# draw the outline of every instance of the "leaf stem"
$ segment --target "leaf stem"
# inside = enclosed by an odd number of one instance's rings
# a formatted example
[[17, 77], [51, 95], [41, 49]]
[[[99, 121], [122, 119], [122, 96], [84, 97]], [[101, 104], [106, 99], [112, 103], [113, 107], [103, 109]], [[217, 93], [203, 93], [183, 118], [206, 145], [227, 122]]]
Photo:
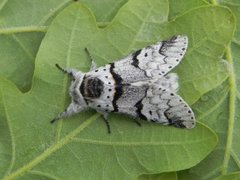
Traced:
[[75, 137], [89, 125], [99, 117], [102, 116], [98, 113], [95, 114], [81, 124], [80, 126], [70, 133], [64, 138], [59, 141], [51, 146], [45, 151], [37, 157], [31, 161], [27, 164], [17, 170], [11, 174], [10, 174], [3, 179], [8, 180], [13, 179], [22, 175], [37, 165], [42, 161], [46, 159], [46, 158], [66, 144], [72, 141], [74, 137]]
[[233, 132], [234, 122], [235, 112], [236, 106], [235, 108], [236, 96], [236, 79], [234, 71], [234, 66], [232, 57], [231, 52], [231, 45], [228, 45], [228, 46], [225, 53], [227, 61], [228, 61], [230, 67], [229, 84], [230, 89], [229, 92], [229, 109], [228, 126], [227, 139], [225, 153], [223, 162], [222, 173], [223, 175], [227, 173], [227, 169], [229, 160], [230, 159], [232, 143], [233, 139]]
[[10, 28], [6, 27], [7, 28], [1, 28], [0, 30], [0, 34], [11, 34], [18, 33], [37, 32], [44, 32], [44, 34], [47, 30], [47, 26], [26, 26], [24, 27], [14, 27]]

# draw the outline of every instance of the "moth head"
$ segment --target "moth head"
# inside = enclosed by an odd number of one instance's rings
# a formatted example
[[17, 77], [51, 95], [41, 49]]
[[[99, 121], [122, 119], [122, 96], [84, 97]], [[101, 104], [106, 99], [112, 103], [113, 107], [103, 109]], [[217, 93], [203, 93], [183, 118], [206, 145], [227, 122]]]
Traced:
[[74, 69], [65, 69], [56, 64], [56, 67], [64, 73], [68, 74], [68, 75], [72, 80], [71, 85], [69, 89], [69, 92], [72, 98], [72, 102], [69, 105], [64, 111], [60, 113], [52, 120], [51, 119], [51, 123], [53, 123], [58, 120], [64, 118], [71, 116], [85, 109], [87, 105], [80, 91], [81, 84], [85, 75], [85, 73], [83, 73]]
[[70, 105], [74, 106], [72, 107], [77, 107], [82, 108], [86, 104], [82, 95], [80, 91], [80, 89], [83, 79], [85, 75], [86, 74], [82, 72], [75, 69], [66, 69], [61, 67], [60, 65], [56, 64], [55, 64], [58, 69], [69, 76], [72, 80], [71, 85], [69, 89], [69, 93], [72, 98], [72, 103]]
[[85, 77], [85, 73], [84, 73], [80, 71], [79, 71], [75, 73], [72, 80], [71, 85], [69, 89], [69, 93], [72, 98], [72, 103], [76, 103], [75, 104], [83, 107], [87, 106], [86, 102], [85, 101], [82, 93], [81, 90], [82, 85], [84, 77]]

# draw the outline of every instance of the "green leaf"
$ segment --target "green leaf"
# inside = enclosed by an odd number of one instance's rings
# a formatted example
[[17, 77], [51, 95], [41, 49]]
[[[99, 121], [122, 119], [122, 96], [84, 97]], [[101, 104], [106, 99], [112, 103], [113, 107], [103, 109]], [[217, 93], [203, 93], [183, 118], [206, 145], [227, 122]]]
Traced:
[[240, 10], [240, 2], [237, 0], [220, 0], [219, 3], [228, 7], [229, 7], [234, 14], [236, 18], [236, 29], [235, 34], [233, 39], [233, 43], [234, 42], [238, 44], [240, 44], [240, 12], [239, 14]]
[[184, 0], [169, 0], [169, 8], [170, 10], [169, 15], [169, 19], [173, 19], [177, 17], [175, 16], [179, 16], [179, 14], [185, 13], [185, 12], [190, 10], [196, 8], [206, 5], [208, 5], [208, 3], [204, 0], [192, 0], [188, 1]]
[[178, 179], [177, 176], [176, 172], [171, 172], [167, 173], [163, 173], [158, 175], [143, 175], [138, 178], [138, 180], [176, 180]]
[[47, 28], [47, 26], [59, 11], [68, 5], [72, 0], [50, 0], [52, 1], [44, 0], [20, 0], [13, 0], [9, 1], [5, 0], [5, 1], [0, 2], [0, 50], [1, 58], [0, 65], [1, 69], [0, 74], [15, 83], [22, 91], [26, 92], [30, 88], [34, 66], [35, 57], [42, 39]]
[[[102, 176], [109, 179], [113, 178], [117, 175], [120, 179], [133, 177], [145, 173], [153, 173], [176, 170], [192, 166], [201, 160], [216, 144], [216, 136], [207, 128], [200, 124], [194, 129], [190, 131], [167, 127], [158, 126], [148, 123], [144, 123], [142, 128], [130, 123], [126, 118], [120, 117], [111, 121], [113, 133], [111, 135], [107, 134], [103, 123], [95, 121], [100, 115], [96, 113], [85, 120], [86, 115], [77, 119], [85, 119], [79, 122], [75, 117], [75, 122], [71, 121], [59, 124], [55, 132], [49, 123], [48, 118], [50, 111], [43, 111], [47, 108], [51, 110], [53, 107], [49, 105], [49, 102], [42, 102], [35, 96], [24, 97], [10, 84], [6, 81], [2, 80], [3, 88], [1, 88], [1, 100], [5, 105], [5, 114], [6, 124], [10, 127], [9, 132], [13, 145], [12, 149], [7, 149], [8, 151], [12, 150], [12, 154], [7, 156], [12, 158], [10, 162], [3, 165], [3, 169], [8, 169], [6, 179], [18, 177], [27, 173], [23, 178], [34, 176], [66, 178], [70, 176], [75, 179], [80, 177], [84, 179], [95, 179]], [[29, 103], [34, 103], [35, 99], [39, 104], [33, 106]], [[94, 175], [88, 175], [94, 168]], [[15, 111], [11, 114], [7, 114], [8, 111]], [[29, 108], [32, 108], [31, 113], [29, 113]], [[36, 116], [36, 114], [41, 114], [41, 116]], [[10, 89], [10, 93], [6, 91]], [[74, 128], [73, 124], [77, 125]], [[23, 102], [20, 104], [16, 102]]]
[[[76, 3], [60, 13], [52, 23], [42, 43], [37, 56], [33, 85], [30, 92], [23, 94], [12, 84], [1, 78], [0, 97], [1, 127], [5, 127], [4, 132], [0, 140], [4, 147], [1, 151], [0, 159], [5, 160], [5, 164], [1, 165], [1, 170], [6, 179], [21, 177], [27, 179], [37, 178], [66, 179], [70, 177], [74, 179], [131, 179], [143, 174], [153, 174], [174, 171], [192, 167], [201, 161], [216, 146], [217, 138], [211, 130], [199, 122], [193, 130], [186, 130], [163, 126], [146, 122], [141, 129], [133, 123], [129, 117], [117, 115], [111, 115], [110, 119], [113, 134], [109, 135], [103, 122], [96, 120], [101, 120], [100, 115], [92, 112], [86, 112], [67, 120], [61, 121], [54, 125], [50, 125], [49, 121], [66, 106], [68, 99], [67, 90], [68, 86], [67, 77], [57, 70], [54, 66], [55, 62], [66, 67], [74, 67], [87, 71], [90, 63], [84, 53], [83, 48], [88, 47], [99, 64], [104, 64], [112, 59], [121, 57], [133, 49], [144, 46], [163, 37], [168, 37], [177, 32], [184, 33], [184, 24], [189, 25], [194, 28], [195, 23], [188, 23], [190, 15], [202, 15], [210, 10], [226, 19], [231, 19], [231, 13], [223, 8], [209, 6], [190, 12], [173, 22], [167, 23], [168, 7], [167, 1], [150, 0], [146, 1], [132, 0], [124, 6], [110, 25], [104, 29], [98, 29], [92, 14], [83, 6]], [[221, 33], [225, 35], [227, 30], [222, 27], [222, 31], [218, 32], [215, 42], [229, 42]], [[207, 48], [216, 44], [212, 43], [200, 43], [197, 48]], [[204, 21], [210, 21], [206, 18], [202, 18], [198, 26], [202, 32], [201, 25], [205, 25]], [[192, 31], [189, 42], [194, 42], [192, 37], [198, 37]], [[191, 45], [189, 51], [197, 56], [197, 53]], [[221, 53], [220, 47], [213, 54]], [[182, 61], [190, 61], [189, 56]], [[218, 28], [210, 23], [209, 27]], [[209, 58], [210, 63], [216, 60]], [[219, 83], [217, 78], [214, 83]], [[213, 67], [213, 73], [217, 73]], [[190, 94], [189, 99], [193, 99]]]
[[226, 175], [222, 175], [218, 177], [215, 179], [213, 180], [239, 180], [240, 178], [240, 172], [236, 172], [231, 174]]
[[215, 149], [209, 156], [196, 166], [184, 172], [178, 173], [178, 177], [181, 179], [212, 179], [218, 175], [219, 175], [222, 170], [223, 163], [224, 159], [224, 154], [226, 150], [227, 133], [228, 129], [228, 124], [227, 120], [229, 115], [228, 110], [228, 100], [229, 96], [228, 93], [229, 89], [227, 81], [222, 85], [202, 96], [198, 102], [193, 105], [193, 109], [198, 120], [205, 123], [210, 127], [215, 130], [218, 135], [219, 139], [218, 145]]
[[239, 141], [240, 141], [238, 133], [240, 124], [238, 120], [240, 119], [240, 113], [238, 110], [240, 106], [240, 98], [238, 89], [240, 82], [239, 78], [240, 74], [239, 68], [240, 66], [240, 62], [237, 57], [240, 57], [240, 46], [233, 44], [231, 49], [232, 57], [228, 56], [228, 60], [231, 68], [231, 73], [228, 81], [227, 81], [215, 89], [203, 96], [200, 101], [196, 103], [193, 107], [196, 114], [198, 120], [206, 124], [210, 127], [214, 129], [218, 135], [219, 141], [217, 148], [203, 161], [198, 165], [187, 172], [181, 174], [182, 179], [185, 179], [191, 176], [203, 179], [212, 179], [215, 177], [222, 175], [226, 175], [240, 170], [240, 161], [239, 154], [240, 148]]
[[239, 1], [230, 0], [228, 1], [220, 1], [220, 3], [229, 7], [235, 15], [237, 24], [235, 33], [231, 44], [226, 49], [225, 57], [228, 63], [230, 75], [228, 80], [215, 89], [201, 97], [201, 100], [193, 106], [199, 120], [215, 130], [219, 138], [219, 143], [216, 149], [203, 161], [195, 167], [183, 172], [179, 173], [180, 179], [212, 179], [217, 177], [217, 179], [230, 179], [234, 178], [239, 179], [239, 175], [235, 172], [240, 172], [240, 155], [239, 157], [240, 147], [239, 143], [240, 141], [238, 133], [240, 125], [239, 123], [240, 115], [239, 109], [240, 105], [240, 69], [239, 71], [240, 63], [240, 50], [239, 31], [240, 13], [239, 15], [240, 5]]
[[[183, 97], [191, 104], [197, 101], [202, 95], [215, 87], [223, 82], [223, 80], [227, 78], [226, 63], [220, 60], [221, 55], [222, 55], [225, 48], [225, 44], [229, 43], [233, 35], [234, 29], [234, 18], [229, 10], [221, 7], [213, 6], [207, 6], [192, 10], [185, 14], [172, 21], [168, 24], [162, 28], [158, 28], [161, 32], [169, 34], [172, 33], [177, 34], [175, 33], [187, 34], [189, 38], [189, 47], [185, 59], [177, 69], [177, 72], [180, 77], [180, 84], [181, 88], [180, 91]], [[171, 28], [171, 31], [167, 30]], [[190, 72], [191, 76], [188, 76]]]
[[107, 0], [95, 1], [83, 0], [80, 2], [86, 5], [91, 9], [96, 18], [98, 25], [103, 26], [110, 23], [113, 18], [117, 13], [119, 9], [120, 8], [128, 1], [126, 0]]
[[[21, 0], [21, 2], [17, 0], [12, 0], [10, 1], [4, 1], [0, 2], [0, 52], [1, 56], [0, 67], [3, 67], [0, 74], [15, 83], [21, 91], [25, 92], [30, 89], [34, 67], [36, 53], [48, 27], [52, 20], [64, 7], [73, 2], [72, 0], [53, 0], [49, 1], [29, 0]], [[113, 18], [117, 11], [127, 0], [116, 0], [114, 1], [110, 0], [106, 1], [84, 1], [95, 13], [99, 26], [103, 26], [109, 21]]]

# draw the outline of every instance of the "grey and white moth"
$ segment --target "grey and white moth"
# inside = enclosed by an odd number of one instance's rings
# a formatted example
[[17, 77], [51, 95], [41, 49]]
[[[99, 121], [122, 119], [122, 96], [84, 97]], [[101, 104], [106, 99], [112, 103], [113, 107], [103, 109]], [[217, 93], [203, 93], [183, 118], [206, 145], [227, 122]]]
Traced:
[[65, 118], [85, 110], [91, 108], [102, 114], [108, 127], [108, 131], [110, 132], [110, 127], [107, 119], [110, 112], [120, 113], [129, 115], [135, 119], [141, 119], [167, 125], [171, 125], [182, 128], [193, 128], [195, 125], [195, 120], [194, 113], [185, 101], [179, 96], [176, 93], [178, 89], [178, 76], [174, 73], [167, 73], [179, 64], [185, 53], [187, 48], [188, 42], [187, 36], [183, 36], [177, 35], [168, 40], [159, 42], [134, 52], [122, 59], [98, 68], [93, 60], [90, 71], [86, 73], [73, 69], [64, 69], [57, 65], [58, 68], [72, 77], [72, 82], [70, 88], [70, 96], [73, 98], [71, 103], [64, 112], [60, 113], [51, 121], [52, 123], [59, 119]]

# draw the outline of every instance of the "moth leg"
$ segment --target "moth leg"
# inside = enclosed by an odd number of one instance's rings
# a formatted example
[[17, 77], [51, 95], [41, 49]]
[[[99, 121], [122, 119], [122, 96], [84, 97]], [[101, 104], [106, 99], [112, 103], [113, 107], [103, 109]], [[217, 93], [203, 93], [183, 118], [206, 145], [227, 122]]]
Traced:
[[102, 113], [101, 111], [101, 113], [103, 116], [103, 118], [106, 124], [109, 135], [111, 133], [111, 129], [110, 124], [108, 120], [108, 113], [104, 112]]
[[138, 119], [134, 119], [135, 122], [140, 128], [142, 125]]
[[91, 61], [91, 64], [90, 71], [95, 70], [97, 67], [97, 65], [95, 61], [92, 57], [88, 49], [86, 48], [85, 47], [85, 52], [86, 52]]
[[77, 72], [77, 70], [73, 69], [65, 69], [60, 66], [61, 65], [55, 64], [58, 69], [64, 73], [69, 75], [71, 78], [75, 79]]
[[105, 112], [99, 111], [100, 110], [96, 111], [101, 114], [102, 114], [104, 122], [106, 123], [107, 128], [109, 135], [111, 133], [111, 129], [110, 124], [108, 120], [108, 116], [109, 114]]
[[111, 134], [111, 129], [110, 124], [108, 120], [108, 119], [103, 118], [105, 123], [106, 123], [108, 134]]

